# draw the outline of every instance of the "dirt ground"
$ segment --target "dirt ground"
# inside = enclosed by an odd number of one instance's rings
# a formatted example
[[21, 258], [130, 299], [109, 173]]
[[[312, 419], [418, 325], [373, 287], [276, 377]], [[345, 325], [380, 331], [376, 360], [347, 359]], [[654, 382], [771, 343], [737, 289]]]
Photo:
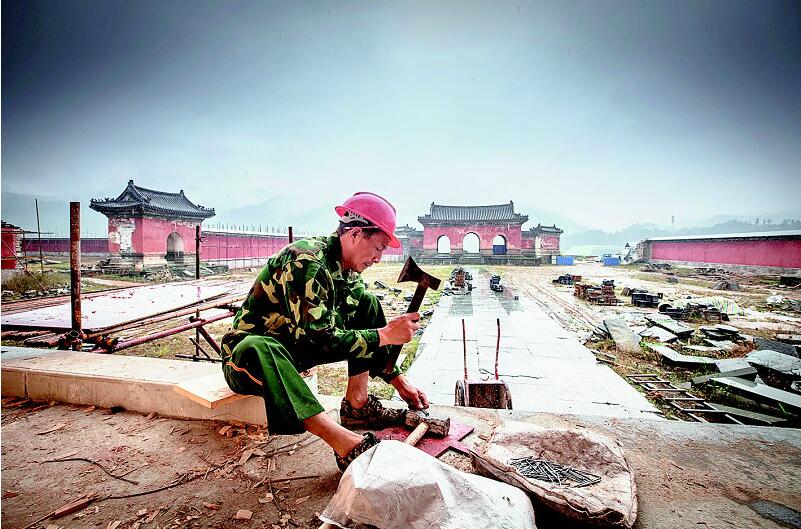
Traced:
[[[188, 421], [53, 403], [22, 403], [4, 399], [2, 410], [2, 514], [4, 527], [132, 529], [228, 528], [318, 528], [317, 514], [324, 509], [337, 487], [341, 475], [335, 466], [332, 451], [312, 436], [271, 436], [255, 427], [208, 421]], [[699, 527], [718, 528], [739, 527], [776, 529], [782, 526], [755, 512], [755, 502], [769, 501], [797, 510], [801, 509], [798, 495], [800, 444], [787, 430], [723, 425], [702, 425], [679, 422], [622, 420], [593, 417], [581, 418], [509, 411], [510, 418], [552, 427], [585, 428], [620, 441], [637, 482], [640, 510], [636, 528]], [[477, 427], [467, 442], [481, 450], [493, 429], [500, 424], [499, 411], [450, 408], [432, 410]], [[60, 518], [38, 521], [62, 506], [90, 493], [99, 498], [85, 507]], [[538, 527], [575, 527], [537, 507]], [[471, 469], [464, 456], [450, 453], [441, 459], [465, 472]]]
[[[117, 520], [123, 528], [137, 527], [137, 522], [144, 528], [212, 527], [221, 529], [229, 527], [319, 527], [316, 515], [326, 504], [341, 475], [329, 450], [310, 450], [311, 445], [322, 443], [315, 436], [271, 436], [254, 426], [236, 426], [208, 421], [186, 421], [60, 404], [29, 404], [17, 407], [11, 403], [2, 409], [2, 514], [4, 527], [20, 529], [75, 499], [94, 492], [100, 498], [83, 510], [43, 524], [65, 527], [112, 527]], [[251, 520], [234, 520], [239, 509], [252, 512]], [[174, 485], [150, 494], [146, 493]]]

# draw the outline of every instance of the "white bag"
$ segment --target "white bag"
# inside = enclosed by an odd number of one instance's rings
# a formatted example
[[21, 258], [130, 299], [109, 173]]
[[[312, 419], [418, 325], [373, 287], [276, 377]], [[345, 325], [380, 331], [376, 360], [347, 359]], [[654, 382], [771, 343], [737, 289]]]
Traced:
[[421, 529], [425, 528], [450, 529], [464, 529], [470, 527], [522, 529], [536, 529], [534, 510], [528, 497], [522, 490], [500, 482], [460, 471], [413, 447], [399, 441], [384, 440], [354, 460], [342, 477], [337, 492], [319, 518], [340, 528], [348, 528], [358, 524], [368, 524], [383, 529]]

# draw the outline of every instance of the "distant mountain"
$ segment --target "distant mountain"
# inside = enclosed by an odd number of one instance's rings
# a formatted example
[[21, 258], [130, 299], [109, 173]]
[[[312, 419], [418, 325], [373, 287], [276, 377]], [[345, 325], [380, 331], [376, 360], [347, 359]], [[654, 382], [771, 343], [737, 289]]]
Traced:
[[615, 247], [620, 252], [627, 242], [633, 245], [642, 240], [654, 237], [702, 235], [737, 233], [747, 233], [792, 230], [801, 230], [801, 220], [795, 219], [783, 219], [779, 222], [774, 222], [768, 218], [766, 225], [761, 218], [758, 225], [755, 221], [748, 222], [740, 220], [729, 220], [709, 226], [698, 226], [676, 230], [672, 230], [655, 225], [643, 224], [636, 224], [616, 232], [608, 232], [600, 230], [591, 230], [575, 233], [565, 233], [562, 237], [561, 246], [566, 254], [572, 253], [586, 255], [589, 247], [599, 247], [608, 252]]
[[540, 207], [534, 204], [529, 204], [522, 200], [515, 202], [515, 211], [529, 216], [529, 221], [524, 225], [524, 229], [528, 229], [531, 227], [535, 227], [538, 223], [550, 226], [555, 225], [566, 232], [579, 232], [588, 230], [588, 227], [577, 223], [570, 218], [563, 215]]
[[210, 227], [233, 227], [265, 231], [276, 228], [284, 229], [290, 225], [297, 234], [327, 234], [335, 228], [336, 218], [332, 207], [305, 207], [280, 197], [274, 197], [259, 204], [224, 210], [217, 210], [217, 215], [203, 225]]
[[702, 221], [695, 223], [695, 226], [700, 227], [714, 226], [727, 223], [731, 221], [740, 221], [746, 223], [755, 224], [758, 219], [759, 225], [763, 225], [767, 220], [771, 224], [781, 224], [784, 220], [797, 219], [801, 218], [801, 211], [795, 212], [787, 212], [779, 214], [775, 213], [767, 214], [741, 215], [718, 214], [707, 218]]
[[[69, 202], [44, 195], [38, 196], [3, 191], [0, 214], [3, 220], [29, 231], [36, 231], [37, 224], [36, 213], [36, 200], [38, 197], [39, 217], [41, 231], [51, 237], [63, 236], [69, 237]], [[89, 199], [81, 200], [81, 232], [83, 237], [106, 237], [108, 222], [106, 217], [88, 208]]]

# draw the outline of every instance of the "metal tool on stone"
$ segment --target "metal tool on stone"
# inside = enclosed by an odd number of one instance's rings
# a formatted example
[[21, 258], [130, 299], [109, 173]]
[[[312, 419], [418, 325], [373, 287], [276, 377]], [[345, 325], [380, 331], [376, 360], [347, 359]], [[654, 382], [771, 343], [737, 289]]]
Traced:
[[573, 468], [569, 466], [531, 457], [510, 458], [509, 465], [516, 469], [518, 473], [527, 478], [553, 483], [557, 483], [561, 486], [578, 487], [583, 487], [601, 482], [601, 477], [591, 473]]
[[[398, 283], [412, 281], [417, 283], [417, 286], [406, 313], [411, 313], [418, 312], [428, 287], [436, 290], [440, 287], [441, 280], [423, 271], [415, 262], [410, 255], [406, 261], [399, 275]], [[390, 375], [393, 371], [401, 350], [402, 346], [397, 345], [393, 345], [389, 347], [389, 357], [383, 373]]]
[[413, 430], [405, 440], [404, 443], [414, 446], [427, 434], [442, 438], [446, 437], [450, 431], [450, 418], [438, 419], [429, 417], [420, 412], [413, 410], [409, 410], [406, 414], [405, 421], [405, 425]]
[[457, 381], [455, 389], [455, 405], [483, 408], [500, 409], [512, 409], [512, 400], [510, 391], [506, 383], [499, 379], [498, 368], [500, 337], [500, 320], [496, 318], [497, 332], [495, 359], [495, 380], [468, 380], [465, 320], [462, 319], [464, 362], [464, 379]]

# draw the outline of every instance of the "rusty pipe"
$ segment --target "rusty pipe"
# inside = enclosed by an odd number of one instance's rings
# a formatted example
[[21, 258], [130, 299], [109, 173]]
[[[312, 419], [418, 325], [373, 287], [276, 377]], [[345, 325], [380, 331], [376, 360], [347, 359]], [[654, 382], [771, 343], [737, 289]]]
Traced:
[[70, 202], [70, 269], [71, 291], [71, 328], [78, 336], [82, 336], [81, 291], [81, 281], [80, 216], [80, 202]]
[[206, 324], [221, 320], [233, 316], [232, 312], [222, 314], [205, 319], [199, 319], [183, 325], [174, 328], [161, 331], [148, 335], [119, 342], [114, 348], [100, 348], [94, 349], [95, 352], [104, 353], [110, 353], [129, 348], [186, 331], [201, 327]]
[[105, 328], [99, 331], [87, 334], [87, 338], [91, 339], [103, 336], [113, 332], [118, 332], [141, 327], [187, 315], [194, 314], [197, 310], [202, 311], [218, 308], [222, 309], [227, 308], [233, 312], [236, 311], [230, 307], [235, 303], [244, 300], [246, 296], [242, 295], [209, 302], [199, 306], [175, 311], [171, 311], [162, 315], [151, 317], [145, 317]]

